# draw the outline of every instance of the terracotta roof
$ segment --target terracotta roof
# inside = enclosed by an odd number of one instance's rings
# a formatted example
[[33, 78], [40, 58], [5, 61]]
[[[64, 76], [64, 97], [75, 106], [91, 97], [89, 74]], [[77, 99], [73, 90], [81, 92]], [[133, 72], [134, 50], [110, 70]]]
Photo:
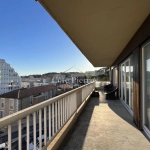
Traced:
[[40, 93], [48, 91], [52, 89], [54, 89], [57, 87], [53, 85], [44, 85], [46, 86], [41, 86], [29, 88], [25, 88], [16, 90], [6, 93], [5, 93], [1, 95], [0, 94], [0, 98], [17, 98], [19, 99], [27, 97], [32, 95], [36, 95]]

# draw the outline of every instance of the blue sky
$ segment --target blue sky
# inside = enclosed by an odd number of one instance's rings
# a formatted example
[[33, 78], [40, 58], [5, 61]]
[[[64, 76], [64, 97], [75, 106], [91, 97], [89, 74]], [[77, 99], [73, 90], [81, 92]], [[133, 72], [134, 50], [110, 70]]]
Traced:
[[[0, 58], [5, 59], [7, 63], [11, 64], [17, 72], [21, 75], [37, 74], [41, 74], [49, 72], [62, 72], [74, 65], [80, 70], [85, 71], [93, 70], [98, 69], [93, 67], [92, 65], [85, 57], [77, 48], [62, 30], [46, 11], [39, 3], [34, 0], [0, 0]], [[70, 71], [76, 71], [74, 68]]]

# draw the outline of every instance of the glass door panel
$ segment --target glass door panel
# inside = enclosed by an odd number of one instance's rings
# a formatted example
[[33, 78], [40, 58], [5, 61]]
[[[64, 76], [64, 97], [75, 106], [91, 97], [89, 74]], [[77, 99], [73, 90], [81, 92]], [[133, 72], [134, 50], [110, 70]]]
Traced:
[[128, 106], [129, 104], [129, 87], [130, 89], [129, 82], [129, 78], [130, 74], [129, 69], [129, 61], [127, 61], [126, 64], [126, 73], [125, 71], [126, 77], [126, 102]]
[[130, 107], [132, 111], [133, 109], [133, 56], [131, 56], [130, 59]]
[[150, 131], [150, 44], [147, 44], [147, 45], [143, 47], [144, 53], [144, 59], [143, 63], [144, 62], [143, 66], [144, 70], [144, 75], [143, 79], [144, 85], [144, 90], [145, 88], [143, 95], [144, 93], [144, 100], [143, 98], [144, 104], [143, 110], [144, 112], [144, 124]]

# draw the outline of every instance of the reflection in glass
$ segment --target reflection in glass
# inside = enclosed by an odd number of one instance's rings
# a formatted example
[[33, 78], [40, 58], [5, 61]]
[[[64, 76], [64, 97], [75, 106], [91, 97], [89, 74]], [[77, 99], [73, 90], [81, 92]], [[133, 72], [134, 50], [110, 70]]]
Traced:
[[131, 56], [130, 59], [130, 107], [133, 111], [133, 56]]
[[129, 104], [129, 74], [130, 76], [129, 71], [129, 61], [127, 61], [126, 64], [126, 102], [128, 106]]
[[144, 111], [145, 109], [144, 115], [145, 113], [145, 125], [149, 130], [150, 128], [150, 44], [147, 44], [144, 48], [144, 59], [145, 65], [144, 63], [145, 67], [145, 76], [144, 80], [146, 81], [144, 81], [145, 87], [145, 100], [144, 98], [145, 103], [145, 107]]
[[121, 66], [119, 66], [119, 95], [121, 99]]
[[123, 90], [122, 88], [123, 96], [123, 100], [125, 100], [125, 91], [124, 93], [125, 87], [125, 83], [124, 78], [125, 72], [124, 63], [122, 66], [122, 86]]

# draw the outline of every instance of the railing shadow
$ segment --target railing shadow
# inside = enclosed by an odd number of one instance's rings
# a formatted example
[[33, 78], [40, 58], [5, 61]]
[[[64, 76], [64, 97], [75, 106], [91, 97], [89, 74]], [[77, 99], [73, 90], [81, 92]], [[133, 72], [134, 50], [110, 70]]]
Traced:
[[[68, 150], [82, 150], [83, 148], [84, 143], [86, 136], [90, 123], [91, 119], [95, 106], [98, 106], [99, 104], [99, 98], [97, 97], [91, 97], [86, 106], [80, 116], [77, 121], [74, 125], [73, 127], [64, 140], [62, 144], [58, 150], [63, 150], [61, 149]], [[69, 145], [68, 143], [69, 141]], [[74, 138], [75, 137], [77, 138]]]

